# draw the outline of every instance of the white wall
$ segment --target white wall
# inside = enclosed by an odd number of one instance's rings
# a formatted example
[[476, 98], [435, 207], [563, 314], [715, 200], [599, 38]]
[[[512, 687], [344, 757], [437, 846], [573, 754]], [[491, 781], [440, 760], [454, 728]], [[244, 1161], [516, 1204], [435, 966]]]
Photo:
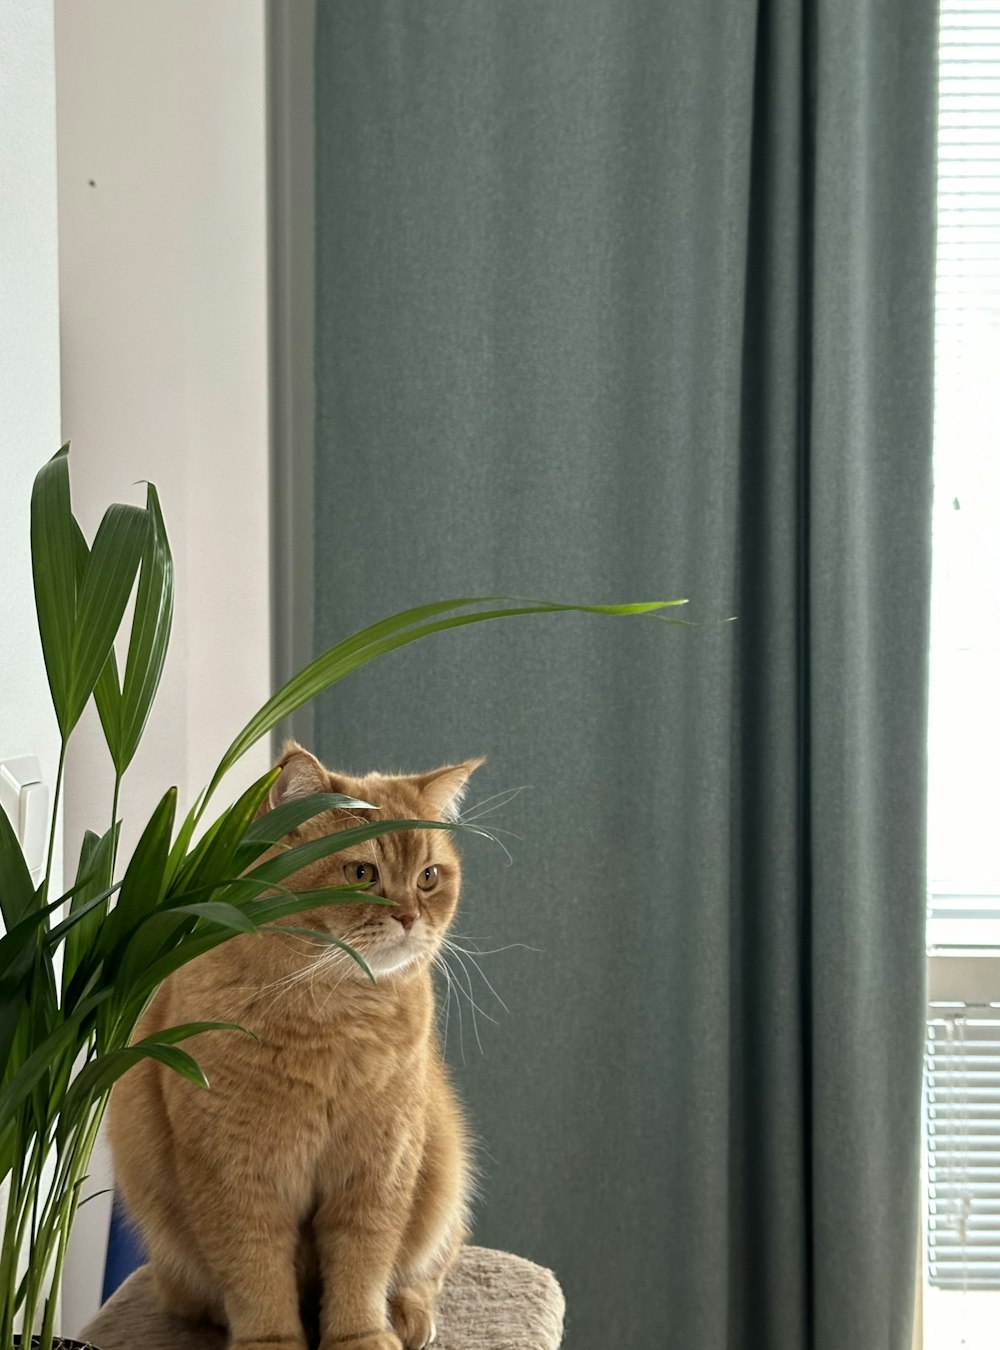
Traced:
[[[56, 0], [63, 432], [70, 441], [74, 499], [88, 536], [111, 499], [142, 501], [141, 478], [159, 487], [177, 570], [175, 628], [164, 679], [143, 748], [125, 781], [123, 843], [127, 851], [162, 791], [176, 783], [186, 810], [234, 734], [270, 693], [268, 392], [264, 0]], [[74, 859], [84, 827], [106, 828], [111, 781], [96, 718], [90, 715], [72, 746], [66, 807], [66, 855]], [[76, 1331], [97, 1306], [110, 1201], [104, 1196], [82, 1210], [64, 1284], [64, 1329]], [[240, 783], [266, 770], [270, 755], [265, 745], [245, 760]], [[94, 1190], [107, 1183], [103, 1156], [93, 1176]]]
[[0, 649], [0, 759], [30, 754], [38, 756], [50, 788], [54, 781], [60, 745], [49, 698], [35, 618], [29, 554], [29, 501], [34, 474], [60, 446], [55, 76], [51, 5], [0, 0], [0, 301]]

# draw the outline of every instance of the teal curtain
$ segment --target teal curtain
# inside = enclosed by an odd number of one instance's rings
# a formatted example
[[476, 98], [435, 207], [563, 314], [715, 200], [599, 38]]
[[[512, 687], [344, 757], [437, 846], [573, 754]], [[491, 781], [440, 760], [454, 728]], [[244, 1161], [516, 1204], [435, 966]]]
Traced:
[[415, 769], [486, 753], [469, 801], [525, 787], [491, 816], [510, 852], [470, 841], [460, 933], [479, 940], [483, 968], [509, 1012], [470, 966], [481, 1051], [468, 1002], [452, 994], [447, 1049], [479, 1139], [482, 1188], [474, 1237], [552, 1266], [567, 1292], [569, 1350], [664, 1346], [671, 1350], [909, 1350], [918, 1206], [919, 1091], [923, 1018], [924, 802], [932, 366], [935, 8], [924, 0], [320, 0], [316, 41], [316, 297], [315, 644], [319, 649], [376, 617], [428, 599], [483, 593], [607, 601], [689, 596], [689, 630], [649, 620], [526, 619], [435, 637], [348, 681], [318, 706], [318, 750], [331, 765]]

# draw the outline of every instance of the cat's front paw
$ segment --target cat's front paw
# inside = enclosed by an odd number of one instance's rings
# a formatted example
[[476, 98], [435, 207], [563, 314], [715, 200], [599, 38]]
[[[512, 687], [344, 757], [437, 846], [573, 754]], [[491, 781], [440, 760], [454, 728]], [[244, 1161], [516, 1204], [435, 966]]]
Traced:
[[433, 1290], [418, 1288], [403, 1288], [392, 1297], [390, 1305], [392, 1324], [407, 1350], [423, 1350], [432, 1344], [436, 1337]]
[[325, 1338], [321, 1341], [320, 1350], [402, 1350], [401, 1341], [392, 1331], [379, 1331], [347, 1339], [333, 1339]]

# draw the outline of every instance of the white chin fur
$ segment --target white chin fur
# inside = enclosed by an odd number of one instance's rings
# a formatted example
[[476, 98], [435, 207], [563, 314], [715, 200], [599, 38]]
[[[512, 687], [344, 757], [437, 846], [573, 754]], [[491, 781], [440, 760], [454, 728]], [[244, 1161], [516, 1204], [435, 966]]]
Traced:
[[413, 946], [401, 947], [397, 946], [378, 950], [365, 954], [365, 958], [372, 972], [377, 976], [397, 973], [414, 964], [422, 954], [421, 950]]

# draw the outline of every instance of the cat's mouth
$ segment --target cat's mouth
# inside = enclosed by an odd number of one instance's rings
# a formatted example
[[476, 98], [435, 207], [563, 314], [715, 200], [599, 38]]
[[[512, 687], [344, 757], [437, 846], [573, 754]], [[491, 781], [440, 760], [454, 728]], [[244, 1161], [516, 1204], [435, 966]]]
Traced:
[[393, 924], [392, 928], [384, 931], [366, 954], [366, 959], [373, 973], [385, 975], [401, 970], [417, 961], [425, 953], [425, 945], [421, 938], [421, 934], [402, 929], [399, 925]]

